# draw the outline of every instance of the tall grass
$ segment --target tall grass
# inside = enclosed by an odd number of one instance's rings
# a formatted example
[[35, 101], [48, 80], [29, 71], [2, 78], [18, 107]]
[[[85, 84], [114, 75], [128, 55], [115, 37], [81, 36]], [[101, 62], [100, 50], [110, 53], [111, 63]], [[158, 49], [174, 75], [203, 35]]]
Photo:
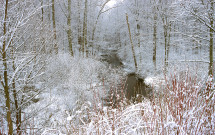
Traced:
[[[198, 81], [196, 76], [191, 76], [188, 72], [184, 75], [179, 75], [173, 74], [166, 78], [165, 79], [165, 84], [159, 95], [156, 96], [151, 100], [146, 99], [139, 103], [127, 105], [123, 104], [119, 104], [116, 108], [111, 107], [107, 107], [95, 108], [94, 111], [90, 111], [89, 114], [90, 122], [79, 126], [78, 130], [79, 132], [74, 134], [94, 134], [98, 135], [102, 134], [128, 134], [132, 135], [151, 134], [175, 134], [180, 135], [193, 134], [202, 135], [215, 134], [215, 113], [214, 109], [215, 101], [215, 90], [213, 81], [210, 76], [204, 83]], [[123, 103], [126, 99], [123, 101], [120, 99]]]
[[[185, 75], [172, 74], [165, 78], [165, 84], [162, 86], [158, 95], [154, 95], [151, 99], [144, 99], [140, 102], [133, 103], [128, 101], [125, 97], [124, 92], [124, 83], [123, 81], [121, 87], [111, 87], [112, 92], [109, 100], [110, 104], [107, 106], [104, 105], [99, 93], [94, 92], [94, 103], [87, 102], [82, 105], [79, 110], [72, 114], [67, 113], [61, 123], [58, 129], [44, 129], [43, 135], [56, 134], [98, 135], [103, 135], [107, 134], [114, 135], [132, 135], [153, 134], [170, 135], [174, 134], [179, 135], [211, 135], [215, 134], [215, 107], [214, 109], [215, 101], [215, 89], [213, 77], [211, 76], [204, 82], [199, 81], [196, 76], [192, 76], [188, 73], [183, 74]], [[4, 129], [0, 129], [0, 134], [4, 133]]]

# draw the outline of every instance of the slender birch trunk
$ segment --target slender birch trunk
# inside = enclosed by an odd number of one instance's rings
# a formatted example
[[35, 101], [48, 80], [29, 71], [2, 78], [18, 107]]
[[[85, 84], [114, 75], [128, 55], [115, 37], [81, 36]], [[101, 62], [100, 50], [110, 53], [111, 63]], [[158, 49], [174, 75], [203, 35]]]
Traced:
[[69, 46], [71, 55], [73, 56], [73, 52], [72, 41], [72, 37], [71, 22], [71, 0], [68, 0], [68, 10], [67, 23], [68, 31], [67, 29], [67, 34]]
[[7, 27], [6, 28], [7, 18], [8, 4], [8, 0], [6, 0], [5, 6], [5, 10], [3, 26], [3, 34], [4, 36], [3, 41], [2, 56], [4, 69], [3, 74], [3, 80], [4, 84], [3, 82], [4, 91], [6, 102], [6, 109], [8, 128], [8, 134], [11, 135], [13, 134], [13, 125], [11, 115], [10, 96], [9, 90], [8, 77], [8, 69], [7, 60], [7, 56], [6, 51], [7, 53], [6, 47], [6, 43], [7, 37], [6, 39]]
[[[157, 16], [156, 5], [154, 7], [154, 19], [153, 34], [153, 60], [154, 68], [156, 71], [156, 55], [157, 51], [156, 53], [157, 49]], [[155, 4], [157, 3], [153, 3]]]
[[82, 39], [83, 37], [82, 44], [82, 52], [84, 57], [85, 50], [86, 52], [86, 56], [88, 56], [87, 40], [87, 14], [88, 10], [87, 12], [88, 8], [87, 10], [88, 2], [88, 0], [85, 0], [85, 4], [84, 15], [83, 28]]
[[131, 35], [130, 26], [128, 19], [128, 15], [126, 13], [126, 19], [128, 27], [129, 36], [132, 50], [133, 57], [136, 70], [137, 70], [137, 63], [135, 53], [134, 47]]
[[52, 0], [52, 21], [54, 33], [54, 49], [56, 54], [58, 54], [58, 50], [57, 39], [56, 30], [56, 26], [55, 13], [55, 2], [56, 1]]
[[210, 14], [209, 12], [210, 26], [211, 26], [210, 29], [210, 39], [209, 43], [210, 41], [209, 45], [210, 43], [209, 55], [210, 59], [209, 68], [209, 75], [213, 75], [213, 44], [214, 32], [212, 28], [214, 28], [214, 6], [213, 8], [214, 4], [214, 0], [210, 0], [210, 12], [209, 10]]

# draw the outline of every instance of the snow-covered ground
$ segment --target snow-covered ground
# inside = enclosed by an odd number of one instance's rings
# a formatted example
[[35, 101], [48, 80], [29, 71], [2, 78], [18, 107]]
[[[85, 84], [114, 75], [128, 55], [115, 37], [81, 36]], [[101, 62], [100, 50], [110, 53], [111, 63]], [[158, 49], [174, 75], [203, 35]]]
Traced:
[[[25, 109], [26, 114], [33, 114], [34, 118], [34, 123], [32, 123], [32, 119], [29, 119], [29, 126], [33, 124], [36, 128], [43, 129], [55, 129], [64, 128], [62, 124], [68, 121], [64, 118], [66, 118], [71, 115], [77, 119], [78, 115], [83, 115], [82, 112], [77, 112], [84, 108], [81, 106], [87, 105], [90, 110], [96, 106], [100, 103], [105, 102], [101, 100], [104, 99], [108, 96], [108, 92], [111, 87], [116, 86], [121, 81], [123, 73], [117, 69], [113, 70], [102, 62], [97, 58], [80, 58], [75, 57], [73, 58], [68, 54], [59, 54], [58, 56], [53, 56], [48, 60], [47, 69], [46, 75], [41, 79], [45, 80], [45, 84], [44, 84], [47, 88], [37, 97], [40, 99], [39, 102], [31, 104], [30, 106]], [[76, 121], [77, 125], [80, 122]]]
[[[191, 134], [195, 133], [197, 134], [214, 133], [215, 131], [209, 128], [214, 129], [214, 125], [210, 125], [214, 122], [215, 113], [212, 109], [210, 113], [211, 123], [205, 124], [209, 115], [206, 111], [205, 113], [206, 106], [210, 108], [214, 101], [215, 97], [214, 92], [210, 95], [212, 100], [208, 100], [203, 97], [198, 98], [197, 96], [199, 96], [197, 92], [192, 92], [193, 99], [190, 99], [189, 92], [194, 86], [198, 92], [200, 90], [202, 85], [193, 83], [192, 86], [184, 91], [183, 110], [184, 112], [177, 116], [174, 115], [179, 111], [175, 107], [179, 105], [179, 102], [172, 102], [172, 104], [168, 104], [165, 100], [170, 99], [173, 101], [177, 101], [177, 92], [171, 89], [174, 84], [169, 77], [165, 79], [161, 74], [148, 76], [145, 79], [145, 83], [154, 87], [158, 91], [164, 91], [168, 88], [169, 94], [163, 94], [168, 99], [162, 98], [158, 98], [159, 96], [152, 101], [146, 99], [141, 102], [136, 104], [130, 103], [125, 100], [115, 108], [104, 106], [102, 99], [106, 97], [109, 89], [116, 86], [121, 81], [124, 70], [120, 69], [112, 69], [106, 65], [97, 58], [72, 58], [67, 54], [61, 54], [57, 56], [51, 57], [47, 66], [47, 72], [45, 78], [47, 87], [41, 95], [39, 95], [40, 101], [31, 105], [25, 109], [26, 114], [34, 114], [27, 123], [28, 127], [33, 126], [40, 129], [37, 133], [43, 133], [44, 135], [53, 134], [129, 134], [133, 135], [144, 134], [152, 134], [163, 133], [174, 134], [178, 132], [181, 134]], [[185, 77], [190, 73], [194, 76], [191, 72], [185, 72], [185, 76], [181, 72], [174, 72], [178, 78]], [[180, 80], [178, 80], [178, 92], [180, 92], [180, 87], [184, 87], [180, 85]], [[203, 129], [198, 128], [202, 126], [206, 129]], [[177, 120], [179, 116], [182, 121]], [[187, 82], [188, 85], [190, 82], [184, 78]], [[169, 88], [166, 84], [170, 84]], [[208, 102], [208, 104], [204, 104], [204, 102]], [[199, 115], [203, 113], [203, 117]], [[193, 104], [192, 107], [189, 103]]]

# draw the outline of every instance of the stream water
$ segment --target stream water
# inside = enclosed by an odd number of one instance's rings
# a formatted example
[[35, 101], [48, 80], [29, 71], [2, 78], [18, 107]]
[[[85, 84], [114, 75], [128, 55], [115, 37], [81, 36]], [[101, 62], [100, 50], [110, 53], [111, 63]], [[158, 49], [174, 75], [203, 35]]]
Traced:
[[[146, 97], [150, 97], [150, 96], [152, 89], [144, 83], [144, 78], [140, 78], [136, 73], [128, 73], [126, 77], [124, 78], [126, 79], [125, 84], [124, 92], [127, 99], [131, 100], [139, 100], [138, 98]], [[107, 62], [113, 69], [116, 68], [122, 68], [123, 70], [123, 64], [119, 57], [118, 58], [117, 51], [115, 50], [113, 51], [112, 51], [102, 55], [102, 60]]]

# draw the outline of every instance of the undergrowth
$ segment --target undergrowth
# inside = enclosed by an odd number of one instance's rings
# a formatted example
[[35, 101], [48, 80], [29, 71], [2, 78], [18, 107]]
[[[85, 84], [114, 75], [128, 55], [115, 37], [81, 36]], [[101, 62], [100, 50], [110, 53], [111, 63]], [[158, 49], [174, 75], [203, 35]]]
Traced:
[[[74, 113], [66, 112], [65, 118], [57, 129], [43, 129], [43, 135], [54, 134], [68, 134], [66, 135], [75, 134], [80, 135], [84, 134], [89, 135], [103, 135], [107, 134], [116, 135], [125, 135], [159, 134], [166, 135], [172, 134], [181, 135], [191, 134], [202, 135], [210, 135], [215, 134], [215, 111], [214, 107], [215, 101], [215, 85], [211, 75], [204, 83], [199, 81], [196, 76], [192, 76], [188, 73], [182, 75], [172, 74], [165, 78], [165, 84], [161, 87], [159, 95], [154, 95], [152, 99], [144, 99], [140, 102], [132, 103], [125, 99], [125, 96], [123, 92], [124, 86], [116, 88], [115, 94], [111, 94], [108, 106], [105, 106], [98, 93], [94, 93], [94, 103], [86, 102], [77, 110]], [[2, 135], [4, 131], [0, 131]]]
[[80, 115], [78, 117], [79, 121], [78, 124], [72, 120], [75, 118], [74, 116], [65, 123], [64, 124], [65, 129], [61, 131], [65, 134], [93, 134], [97, 135], [110, 134], [114, 135], [121, 134], [131, 135], [154, 134], [175, 134], [180, 135], [191, 134], [204, 135], [215, 134], [215, 113], [214, 109], [215, 99], [215, 88], [213, 80], [211, 75], [205, 82], [199, 82], [195, 76], [194, 77], [187, 73], [183, 75], [172, 74], [165, 78], [165, 83], [159, 95], [154, 95], [152, 100], [145, 99], [141, 102], [135, 103], [136, 104], [130, 103], [124, 98], [122, 99], [124, 93], [118, 93], [118, 96], [115, 95], [120, 101], [115, 107], [111, 106], [102, 106], [102, 102], [96, 102], [95, 105], [88, 104], [84, 104], [81, 110], [77, 111]]

